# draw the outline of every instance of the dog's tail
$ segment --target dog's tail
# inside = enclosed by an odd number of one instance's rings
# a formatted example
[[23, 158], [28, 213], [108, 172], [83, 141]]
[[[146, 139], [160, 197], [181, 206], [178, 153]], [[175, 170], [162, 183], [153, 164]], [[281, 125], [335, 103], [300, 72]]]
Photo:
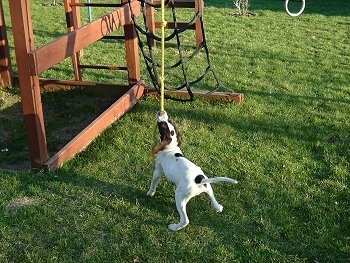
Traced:
[[195, 182], [198, 184], [214, 183], [221, 182], [228, 182], [233, 184], [237, 184], [238, 182], [239, 181], [226, 177], [220, 177], [206, 178], [205, 179], [203, 175], [199, 175], [195, 178]]

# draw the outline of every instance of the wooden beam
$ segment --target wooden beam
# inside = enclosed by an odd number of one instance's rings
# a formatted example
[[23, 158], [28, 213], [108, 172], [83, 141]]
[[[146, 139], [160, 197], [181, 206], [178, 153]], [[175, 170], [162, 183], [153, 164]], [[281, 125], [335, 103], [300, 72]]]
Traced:
[[22, 108], [27, 135], [28, 146], [32, 169], [35, 170], [40, 169], [42, 163], [47, 160], [48, 156], [44, 119], [41, 98], [39, 82], [38, 77], [32, 74], [28, 65], [29, 65], [28, 53], [34, 50], [34, 37], [31, 19], [30, 4], [28, 0], [16, 0], [14, 1], [9, 1], [10, 11], [12, 23], [12, 28], [14, 39], [16, 59], [18, 68], [21, 99]]
[[[147, 27], [150, 33], [155, 34], [156, 30], [155, 23], [154, 12], [155, 14], [155, 8], [149, 5], [146, 5], [146, 19]], [[155, 46], [156, 42], [155, 40], [150, 38], [149, 40], [148, 38], [149, 43], [151, 46]], [[148, 0], [152, 3], [155, 2], [152, 0]], [[123, 0], [125, 1], [127, 0]]]
[[[128, 82], [130, 87], [131, 87], [137, 83], [141, 78], [140, 68], [138, 40], [135, 27], [132, 20], [127, 20], [129, 21], [125, 21], [124, 25], [125, 47], [126, 55], [125, 53], [128, 72]], [[140, 7], [139, 7], [137, 12], [141, 12]], [[122, 3], [125, 3], [126, 0], [122, 0]], [[128, 7], [128, 4], [124, 5]]]
[[[166, 27], [165, 25], [165, 29], [173, 29], [177, 28], [178, 29], [184, 27], [188, 25], [188, 23], [182, 22], [178, 22], [177, 21], [176, 26], [175, 28], [175, 23], [173, 22], [167, 22]], [[161, 22], [156, 22], [154, 23], [155, 27], [156, 28], [161, 28], [162, 24]], [[194, 24], [190, 26], [189, 25], [188, 29], [194, 30], [196, 29], [196, 25]]]
[[82, 7], [119, 7], [123, 6], [123, 4], [119, 4], [113, 3], [114, 4], [102, 3], [75, 3], [73, 2], [69, 5], [73, 7], [73, 6], [77, 7], [75, 6]]
[[204, 1], [202, 0], [194, 0], [195, 2], [195, 12], [201, 12], [201, 18], [197, 19], [195, 24], [196, 32], [195, 30], [196, 38], [196, 43], [197, 47], [199, 47], [203, 41], [203, 30], [201, 20], [203, 20], [204, 12]]
[[4, 16], [2, 0], [0, 0], [0, 86], [3, 87], [7, 87], [12, 86], [12, 68], [8, 43], [8, 41], [6, 27]]
[[[55, 65], [66, 58], [85, 48], [89, 45], [97, 41], [101, 38], [131, 21], [131, 14], [129, 4], [125, 4], [125, 5], [98, 19], [61, 37], [56, 40], [30, 52], [29, 55], [31, 62], [29, 65], [32, 65], [31, 72], [37, 75]], [[140, 15], [140, 3], [137, 1], [132, 1], [131, 6], [133, 12], [136, 16]]]
[[87, 90], [92, 93], [98, 94], [98, 96], [105, 96], [109, 98], [120, 98], [131, 89], [129, 85], [119, 84], [96, 82], [85, 81], [63, 80], [48, 79], [44, 78], [39, 78], [40, 85], [42, 92], [48, 93], [49, 92], [53, 92], [59, 90], [67, 90], [82, 89]]
[[102, 88], [111, 88], [124, 90], [125, 92], [130, 89], [130, 87], [120, 84], [122, 85], [111, 83], [105, 83], [99, 82], [85, 81], [65, 80], [55, 79], [43, 78], [39, 78], [40, 86], [44, 91], [49, 90], [55, 89], [55, 87], [59, 89], [73, 89], [79, 87], [92, 87], [92, 88], [96, 87], [97, 89]]
[[[195, 6], [195, 2], [194, 0], [191, 0], [187, 1], [175, 1], [174, 4], [175, 8], [194, 8]], [[153, 0], [153, 4], [159, 5], [161, 4], [161, 0]], [[168, 6], [169, 8], [170, 4], [169, 2]]]
[[[67, 32], [71, 32], [81, 27], [80, 12], [80, 8], [78, 7], [73, 7], [69, 4], [79, 2], [79, 0], [65, 0], [64, 3], [66, 17], [67, 31]], [[76, 81], [82, 80], [82, 74], [81, 70], [79, 66], [80, 62], [80, 55], [81, 55], [83, 51], [81, 49], [80, 51], [73, 53], [71, 57], [72, 59], [73, 70], [75, 78]]]
[[[229, 102], [233, 102], [238, 104], [243, 102], [244, 98], [244, 94], [242, 93], [228, 92], [214, 92], [199, 90], [192, 90], [193, 93], [195, 98], [202, 98], [208, 101], [218, 101]], [[190, 99], [188, 92], [183, 90], [179, 91], [173, 90], [175, 91], [165, 91], [165, 95], [168, 95], [172, 97], [187, 100], [185, 99]], [[145, 94], [158, 95], [158, 93], [156, 89], [147, 87], [145, 91]]]
[[144, 86], [141, 80], [132, 87], [132, 88], [113, 104], [90, 124], [65, 146], [48, 160], [44, 163], [44, 167], [48, 170], [52, 170], [56, 169], [62, 165], [66, 161], [71, 158], [75, 155], [83, 150], [104, 130], [123, 115], [134, 106], [144, 93]]

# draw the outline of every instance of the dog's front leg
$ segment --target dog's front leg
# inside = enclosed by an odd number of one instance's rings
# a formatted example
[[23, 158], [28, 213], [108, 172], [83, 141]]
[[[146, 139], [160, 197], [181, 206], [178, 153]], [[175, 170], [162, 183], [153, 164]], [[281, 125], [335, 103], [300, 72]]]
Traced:
[[179, 230], [183, 228], [189, 224], [189, 221], [186, 210], [187, 202], [188, 202], [190, 198], [187, 192], [188, 191], [184, 192], [184, 188], [180, 186], [181, 187], [178, 186], [175, 192], [175, 197], [176, 205], [180, 218], [180, 222], [177, 224], [170, 224], [168, 227], [170, 230], [175, 231]]
[[162, 174], [162, 170], [161, 166], [156, 164], [151, 183], [149, 190], [147, 193], [148, 196], [153, 196], [155, 194], [157, 185], [158, 185], [159, 180]]

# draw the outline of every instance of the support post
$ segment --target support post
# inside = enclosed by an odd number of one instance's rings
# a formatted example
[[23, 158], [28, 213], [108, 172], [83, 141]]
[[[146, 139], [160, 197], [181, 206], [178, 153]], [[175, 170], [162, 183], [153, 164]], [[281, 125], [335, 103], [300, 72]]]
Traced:
[[[80, 7], [78, 6], [71, 6], [71, 3], [79, 3], [79, 0], [64, 0], [65, 11], [67, 28], [68, 33], [73, 31], [81, 26], [80, 15]], [[81, 70], [79, 67], [80, 62], [79, 62], [82, 51], [78, 51], [71, 56], [72, 60], [73, 68], [75, 79], [75, 80], [80, 81], [82, 80], [82, 75]]]
[[12, 86], [12, 79], [13, 75], [11, 62], [9, 50], [8, 41], [4, 16], [2, 0], [0, 0], [0, 86], [3, 87], [7, 87]]
[[[136, 33], [136, 30], [132, 20], [130, 20], [125, 23], [124, 28], [125, 41], [126, 59], [128, 71], [128, 80], [129, 86], [130, 88], [140, 81], [141, 77], [140, 68], [139, 51], [138, 46], [138, 41]], [[122, 0], [122, 3], [126, 4], [129, 1], [125, 0]]]
[[199, 47], [203, 41], [202, 26], [200, 19], [203, 19], [204, 13], [204, 1], [202, 0], [194, 0], [195, 2], [195, 12], [201, 11], [202, 13], [202, 18], [196, 20], [195, 24], [195, 28], [196, 42], [197, 47]]
[[34, 50], [34, 38], [31, 19], [30, 5], [29, 0], [14, 0], [9, 2], [15, 48], [16, 57], [18, 69], [20, 92], [21, 97], [24, 120], [27, 133], [28, 146], [32, 169], [36, 170], [40, 169], [42, 164], [48, 159], [48, 154], [44, 121], [39, 83], [38, 75], [30, 70], [28, 53]]
[[[155, 25], [154, 14], [154, 8], [152, 6], [148, 5], [146, 5], [146, 21], [148, 29], [150, 33], [155, 34], [155, 29], [156, 29]], [[148, 43], [152, 46], [155, 46], [156, 42], [154, 39], [149, 39], [150, 43]], [[151, 3], [153, 3], [153, 0], [150, 0]]]

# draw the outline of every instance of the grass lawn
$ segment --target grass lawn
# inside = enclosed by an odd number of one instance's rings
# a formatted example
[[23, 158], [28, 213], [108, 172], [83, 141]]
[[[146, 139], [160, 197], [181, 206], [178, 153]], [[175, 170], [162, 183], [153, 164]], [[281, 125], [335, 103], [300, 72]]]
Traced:
[[[189, 103], [166, 101], [165, 108], [178, 125], [185, 138], [183, 152], [210, 176], [228, 176], [239, 180], [239, 185], [219, 184], [213, 186], [218, 201], [225, 207], [221, 215], [210, 209], [209, 199], [204, 195], [192, 199], [188, 206], [190, 225], [176, 233], [167, 230], [167, 225], [178, 220], [174, 199], [174, 185], [161, 179], [157, 194], [151, 198], [146, 196], [154, 165], [149, 151], [153, 142], [155, 114], [159, 107], [159, 100], [147, 96], [126, 115], [98, 137], [86, 150], [54, 172], [39, 174], [29, 173], [24, 130], [22, 121], [18, 86], [0, 91], [0, 190], [0, 262], [257, 262], [350, 262], [350, 146], [350, 2], [337, 0], [308, 0], [304, 15], [293, 19], [284, 12], [284, 0], [252, 0], [250, 10], [255, 16], [245, 18], [232, 16], [235, 11], [231, 1], [207, 0], [204, 16], [206, 35], [213, 65], [223, 84], [231, 89], [245, 94], [245, 102], [239, 105], [199, 100]], [[54, 152], [110, 102], [108, 98], [84, 90], [45, 92], [43, 99], [50, 153]], [[31, 1], [37, 46], [45, 44], [66, 32], [63, 6], [48, 6], [49, 0]], [[107, 41], [89, 47], [84, 53], [84, 60], [99, 61], [95, 64], [123, 61], [122, 45]], [[43, 77], [72, 79], [69, 59], [44, 73]], [[123, 82], [126, 76], [98, 71], [86, 71], [84, 76], [89, 80]], [[200, 74], [204, 58], [200, 57], [187, 67], [193, 76]], [[185, 50], [190, 50], [194, 41], [193, 32], [184, 34]], [[198, 88], [211, 89], [213, 80], [209, 77], [198, 84]], [[181, 77], [174, 73], [167, 77], [168, 85], [175, 85]], [[175, 58], [174, 46], [169, 46], [167, 56], [169, 61]], [[179, 9], [179, 16], [185, 19], [189, 11]], [[144, 78], [149, 81], [144, 65], [142, 69]], [[7, 1], [3, 1], [8, 22]], [[104, 11], [93, 9], [94, 16]]]

